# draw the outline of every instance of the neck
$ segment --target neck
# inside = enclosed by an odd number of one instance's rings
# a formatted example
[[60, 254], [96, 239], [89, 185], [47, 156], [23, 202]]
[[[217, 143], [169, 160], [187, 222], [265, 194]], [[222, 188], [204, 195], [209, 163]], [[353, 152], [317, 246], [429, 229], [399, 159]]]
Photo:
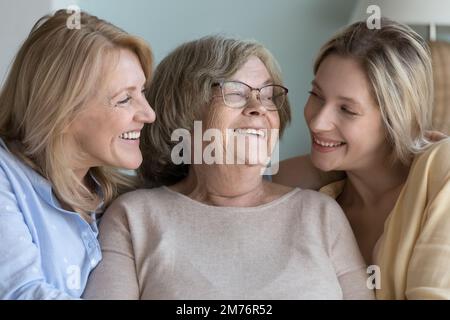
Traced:
[[389, 198], [389, 195], [394, 195], [396, 200], [401, 189], [407, 178], [409, 171], [409, 167], [399, 163], [390, 166], [385, 164], [387, 162], [380, 162], [379, 164], [371, 166], [370, 168], [346, 172], [348, 179], [341, 197], [341, 201], [346, 204], [364, 206], [374, 206]]
[[263, 202], [266, 194], [266, 188], [260, 173], [261, 166], [233, 165], [192, 165], [189, 171], [188, 177], [179, 183], [171, 187], [172, 189], [188, 196], [193, 199], [206, 204], [217, 206], [245, 207], [256, 206]]
[[89, 188], [89, 184], [87, 180], [88, 175], [87, 174], [89, 170], [88, 167], [86, 170], [86, 168], [84, 169], [74, 169], [74, 172], [79, 181], [87, 188]]
[[[74, 173], [79, 181], [87, 188], [90, 189], [90, 185], [87, 176], [88, 169], [73, 169]], [[62, 208], [68, 211], [73, 211], [80, 212], [78, 209], [80, 208], [73, 207], [68, 204], [61, 199], [58, 198]]]

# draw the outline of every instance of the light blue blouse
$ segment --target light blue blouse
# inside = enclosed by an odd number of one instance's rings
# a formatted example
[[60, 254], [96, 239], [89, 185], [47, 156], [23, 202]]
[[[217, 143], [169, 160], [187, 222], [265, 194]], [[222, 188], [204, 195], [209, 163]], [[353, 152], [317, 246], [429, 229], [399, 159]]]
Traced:
[[[88, 223], [76, 213], [64, 210], [52, 192], [52, 187], [49, 181], [21, 161], [9, 151], [4, 141], [0, 138], [0, 299], [66, 299], [79, 298], [83, 292], [90, 272], [98, 263], [101, 259], [101, 252], [97, 237], [98, 231], [96, 222]], [[96, 221], [96, 215], [94, 211], [90, 216]]]

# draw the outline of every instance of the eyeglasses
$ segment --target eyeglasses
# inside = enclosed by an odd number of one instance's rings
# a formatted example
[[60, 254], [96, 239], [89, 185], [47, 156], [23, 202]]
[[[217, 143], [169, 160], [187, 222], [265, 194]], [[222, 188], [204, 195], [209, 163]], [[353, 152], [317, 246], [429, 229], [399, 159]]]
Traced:
[[257, 91], [257, 98], [266, 109], [272, 111], [278, 110], [282, 107], [286, 100], [288, 89], [280, 85], [271, 84], [258, 88], [254, 88], [242, 82], [236, 81], [223, 81], [212, 85], [213, 87], [220, 86], [224, 103], [224, 104], [232, 108], [243, 108], [248, 104], [252, 91]]

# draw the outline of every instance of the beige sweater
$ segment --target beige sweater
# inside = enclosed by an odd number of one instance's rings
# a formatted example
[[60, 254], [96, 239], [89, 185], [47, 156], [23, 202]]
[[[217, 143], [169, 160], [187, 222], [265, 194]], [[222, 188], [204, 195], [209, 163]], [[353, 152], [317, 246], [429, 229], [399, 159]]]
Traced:
[[255, 207], [220, 207], [205, 205], [167, 188], [163, 187], [149, 190], [139, 190], [123, 195], [112, 204], [103, 217], [100, 227], [100, 239], [104, 259], [91, 275], [84, 297], [88, 299], [340, 299], [373, 299], [373, 292], [365, 286], [368, 275], [350, 227], [341, 209], [334, 200], [318, 192], [296, 189], [269, 203]]

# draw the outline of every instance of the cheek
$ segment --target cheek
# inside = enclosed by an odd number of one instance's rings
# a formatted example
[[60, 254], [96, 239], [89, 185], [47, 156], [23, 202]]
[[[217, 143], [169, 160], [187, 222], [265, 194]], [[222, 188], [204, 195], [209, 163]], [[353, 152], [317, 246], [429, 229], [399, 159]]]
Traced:
[[239, 113], [234, 110], [227, 107], [217, 106], [212, 106], [211, 111], [204, 117], [203, 122], [203, 130], [212, 129], [218, 129], [222, 131], [226, 130], [227, 128], [232, 127], [232, 125], [235, 120], [236, 116]]
[[366, 121], [356, 124], [349, 124], [345, 126], [342, 126], [341, 131], [349, 146], [359, 150], [374, 151], [376, 152], [385, 142], [385, 133], [381, 123], [382, 122], [372, 121]]
[[280, 117], [278, 112], [273, 112], [273, 115], [270, 116], [271, 127], [277, 129], [281, 128], [280, 127]]
[[137, 125], [133, 126], [133, 113], [129, 111], [125, 110], [114, 110], [114, 111], [106, 115], [103, 119], [101, 124], [99, 124], [99, 128], [102, 128], [105, 132], [109, 132], [112, 135], [120, 135], [120, 134], [135, 128]]
[[68, 130], [67, 135], [71, 140], [75, 141], [77, 145], [85, 149], [90, 147], [98, 139], [99, 133], [97, 122], [93, 119], [89, 117], [84, 116], [76, 119], [72, 124], [70, 129]]
[[364, 134], [360, 134], [363, 132], [360, 126], [356, 126], [348, 125], [340, 128], [340, 132], [343, 138], [347, 144], [349, 148], [354, 149], [360, 150], [365, 148], [368, 144], [367, 143], [367, 136]]
[[386, 133], [381, 114], [377, 111], [376, 113], [367, 118], [365, 124], [362, 125], [362, 132], [366, 132], [365, 136], [370, 137], [370, 140], [371, 144], [378, 144], [385, 141], [386, 139]]
[[113, 111], [104, 115], [100, 118], [97, 118], [94, 123], [90, 123], [93, 127], [89, 135], [91, 140], [92, 140], [91, 144], [96, 145], [99, 150], [101, 149], [103, 150], [107, 149], [111, 147], [114, 148], [117, 142], [121, 141], [119, 137], [121, 134], [135, 128], [132, 124], [133, 124], [133, 118], [131, 114], [125, 110], [113, 110]]

